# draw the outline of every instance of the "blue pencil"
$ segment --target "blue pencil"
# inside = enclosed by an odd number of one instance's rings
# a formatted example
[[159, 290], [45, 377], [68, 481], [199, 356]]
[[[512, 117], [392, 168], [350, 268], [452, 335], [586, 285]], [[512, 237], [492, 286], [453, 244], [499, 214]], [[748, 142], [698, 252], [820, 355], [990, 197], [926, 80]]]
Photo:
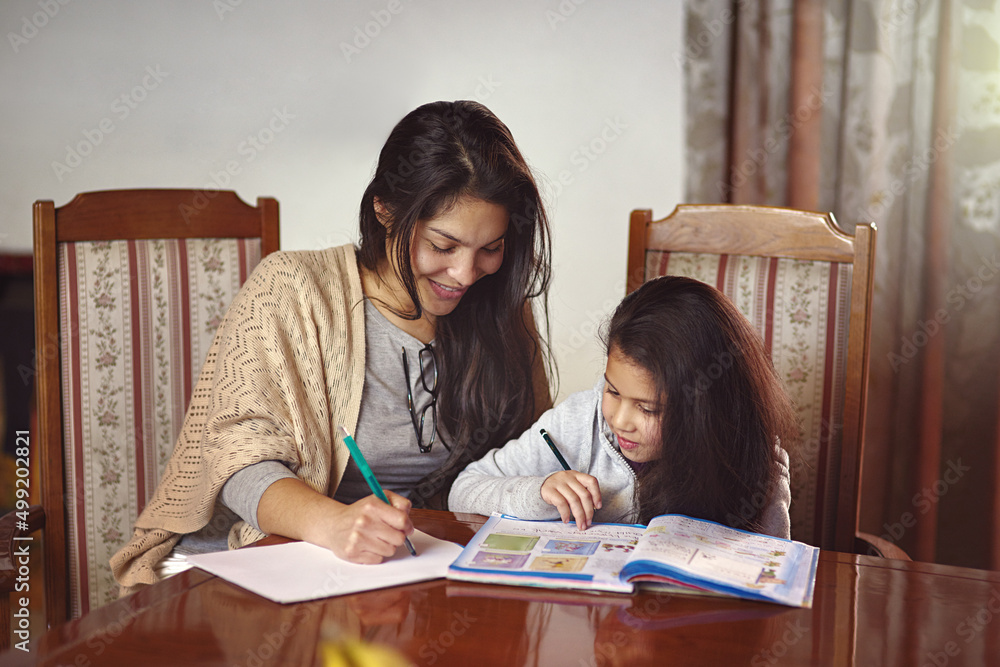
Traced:
[[[342, 425], [339, 427], [343, 438], [349, 450], [350, 454], [358, 467], [373, 493], [383, 501], [391, 505], [391, 504], [355, 441]], [[405, 544], [411, 555], [416, 556], [417, 554], [412, 544], [408, 538], [405, 538]]]

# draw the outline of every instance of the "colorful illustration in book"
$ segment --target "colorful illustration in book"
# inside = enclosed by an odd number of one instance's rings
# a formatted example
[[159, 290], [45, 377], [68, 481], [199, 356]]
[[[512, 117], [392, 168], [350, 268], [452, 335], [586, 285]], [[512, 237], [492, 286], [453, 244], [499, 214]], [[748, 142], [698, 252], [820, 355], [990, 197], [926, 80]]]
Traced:
[[774, 584], [778, 585], [786, 583], [784, 579], [781, 579], [776, 576], [776, 570], [772, 568], [767, 568], [762, 571], [756, 583], [765, 584]]
[[724, 538], [719, 538], [712, 536], [695, 535], [694, 537], [698, 542], [720, 548], [725, 550], [729, 549], [731, 543]]
[[536, 557], [532, 562], [529, 569], [534, 571], [555, 572], [578, 572], [582, 570], [587, 561], [587, 557], [569, 556], [553, 556], [549, 555]]
[[633, 540], [625, 544], [619, 543], [602, 543], [601, 548], [602, 552], [607, 553], [619, 553], [623, 554], [630, 553], [634, 550], [637, 541]]
[[591, 555], [596, 552], [600, 542], [596, 541], [581, 541], [558, 539], [549, 539], [542, 549], [543, 553], [555, 553], [572, 555], [587, 556]]
[[470, 567], [475, 567], [495, 569], [519, 569], [524, 566], [528, 558], [528, 554], [516, 554], [485, 551], [481, 551], [473, 557], [469, 564]]
[[539, 536], [517, 535], [498, 533], [492, 533], [483, 541], [482, 546], [487, 549], [509, 551], [528, 552], [532, 550], [539, 540]]

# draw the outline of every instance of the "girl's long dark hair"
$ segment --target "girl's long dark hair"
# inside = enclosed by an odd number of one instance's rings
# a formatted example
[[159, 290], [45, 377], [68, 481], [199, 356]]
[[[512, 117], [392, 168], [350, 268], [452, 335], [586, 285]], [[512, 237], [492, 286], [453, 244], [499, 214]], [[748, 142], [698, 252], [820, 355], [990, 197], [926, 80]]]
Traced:
[[643, 467], [638, 476], [640, 522], [645, 523], [661, 513], [679, 513], [759, 532], [761, 511], [767, 505], [778, 468], [775, 449], [776, 437], [787, 450], [799, 436], [795, 412], [757, 332], [726, 296], [706, 283], [678, 276], [665, 276], [646, 283], [622, 300], [611, 320], [604, 340], [609, 354], [613, 349], [649, 372], [664, 406], [661, 426], [662, 456]]
[[[363, 196], [360, 208], [361, 239], [358, 257], [363, 268], [376, 273], [386, 265], [387, 235], [404, 285], [416, 309], [399, 315], [418, 320], [422, 312], [410, 260], [410, 251], [418, 221], [430, 219], [450, 209], [460, 198], [471, 197], [506, 207], [510, 217], [504, 241], [504, 256], [500, 269], [471, 286], [452, 313], [436, 320], [435, 346], [439, 367], [438, 418], [450, 437], [451, 453], [445, 465], [419, 483], [409, 499], [417, 506], [426, 505], [432, 496], [447, 497], [448, 486], [462, 468], [489, 450], [521, 434], [533, 422], [535, 401], [531, 367], [536, 360], [551, 371], [547, 346], [547, 299], [551, 263], [549, 226], [536, 183], [508, 128], [484, 105], [470, 101], [429, 103], [410, 112], [396, 125], [382, 149], [374, 176]], [[524, 316], [531, 299], [537, 299], [544, 314], [545, 334], [540, 345]], [[376, 198], [389, 214], [389, 224], [383, 225], [375, 215]]]

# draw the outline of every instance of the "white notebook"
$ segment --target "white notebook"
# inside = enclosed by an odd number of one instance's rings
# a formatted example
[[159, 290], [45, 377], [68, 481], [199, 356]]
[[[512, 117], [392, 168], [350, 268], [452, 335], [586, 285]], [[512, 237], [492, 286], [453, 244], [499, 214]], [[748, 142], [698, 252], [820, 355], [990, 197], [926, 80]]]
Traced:
[[414, 557], [402, 546], [391, 559], [376, 565], [362, 565], [344, 561], [325, 548], [303, 542], [297, 542], [188, 556], [188, 563], [271, 600], [282, 603], [291, 603], [365, 591], [445, 577], [449, 566], [462, 551], [462, 546], [416, 531], [409, 537], [418, 555]]

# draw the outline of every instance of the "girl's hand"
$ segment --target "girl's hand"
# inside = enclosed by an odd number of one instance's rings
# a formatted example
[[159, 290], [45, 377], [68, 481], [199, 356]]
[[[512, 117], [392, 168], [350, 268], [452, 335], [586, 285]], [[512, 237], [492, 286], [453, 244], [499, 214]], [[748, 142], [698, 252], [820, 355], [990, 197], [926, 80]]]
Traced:
[[571, 470], [558, 472], [549, 476], [543, 483], [541, 489], [541, 496], [544, 501], [557, 509], [564, 523], [569, 522], [570, 518], [574, 519], [579, 530], [585, 530], [591, 525], [595, 509], [601, 508], [602, 504], [599, 483], [595, 477], [581, 472]]

